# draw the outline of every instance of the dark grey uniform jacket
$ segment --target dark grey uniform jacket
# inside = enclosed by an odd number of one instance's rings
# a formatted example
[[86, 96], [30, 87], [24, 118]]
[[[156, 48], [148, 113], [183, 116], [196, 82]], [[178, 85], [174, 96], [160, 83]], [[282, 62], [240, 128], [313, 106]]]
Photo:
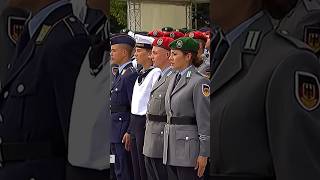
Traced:
[[210, 170], [211, 176], [252, 178], [267, 177], [279, 180], [299, 180], [303, 179], [316, 180], [320, 178], [320, 148], [319, 144], [320, 138], [320, 124], [319, 91], [320, 63], [314, 54], [304, 43], [289, 36], [286, 32], [274, 31], [271, 22], [265, 14], [246, 29], [233, 44], [212, 78], [211, 97], [211, 166]]

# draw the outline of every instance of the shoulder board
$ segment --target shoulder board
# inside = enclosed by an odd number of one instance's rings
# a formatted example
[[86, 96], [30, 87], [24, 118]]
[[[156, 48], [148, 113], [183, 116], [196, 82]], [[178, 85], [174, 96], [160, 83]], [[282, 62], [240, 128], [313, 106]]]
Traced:
[[133, 67], [129, 67], [127, 68], [122, 70], [121, 76], [122, 75], [126, 75], [124, 74], [132, 73], [136, 72], [136, 69]]
[[74, 37], [80, 35], [87, 35], [89, 34], [78, 18], [74, 16], [67, 16], [69, 17], [65, 17], [63, 20], [64, 23], [69, 30], [72, 36]]
[[309, 47], [303, 42], [289, 35], [288, 31], [282, 30], [277, 30], [276, 33], [278, 35], [284, 39], [289, 42], [296, 47], [300, 49], [303, 49], [312, 51], [313, 50]]
[[303, 2], [305, 6], [308, 11], [316, 10], [320, 10], [320, 1], [318, 0], [303, 0]]

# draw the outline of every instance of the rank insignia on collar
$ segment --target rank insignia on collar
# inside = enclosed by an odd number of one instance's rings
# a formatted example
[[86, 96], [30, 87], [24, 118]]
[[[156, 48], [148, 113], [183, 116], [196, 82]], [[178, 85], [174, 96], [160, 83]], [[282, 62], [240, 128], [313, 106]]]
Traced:
[[192, 72], [190, 71], [188, 71], [186, 77], [189, 78], [191, 77]]
[[26, 23], [27, 19], [22, 17], [9, 16], [8, 19], [8, 32], [7, 32], [10, 39], [14, 44], [16, 44], [19, 38], [23, 31], [25, 23]]
[[205, 97], [209, 97], [210, 95], [210, 86], [206, 84], [202, 84], [202, 92]]
[[320, 94], [320, 87], [318, 79], [316, 76], [310, 73], [304, 72], [298, 71], [300, 72], [296, 72], [295, 79], [295, 94], [298, 101], [301, 106], [308, 111], [311, 111], [315, 109], [319, 106], [320, 100], [319, 98]]
[[123, 69], [121, 73], [121, 75], [124, 75], [127, 70], [128, 69]]
[[36, 40], [37, 45], [38, 44], [41, 44], [45, 39], [49, 33], [51, 29], [51, 26], [45, 25], [43, 25], [39, 34]]
[[320, 53], [320, 26], [306, 26], [305, 29], [304, 42], [310, 46], [314, 51], [316, 54]]

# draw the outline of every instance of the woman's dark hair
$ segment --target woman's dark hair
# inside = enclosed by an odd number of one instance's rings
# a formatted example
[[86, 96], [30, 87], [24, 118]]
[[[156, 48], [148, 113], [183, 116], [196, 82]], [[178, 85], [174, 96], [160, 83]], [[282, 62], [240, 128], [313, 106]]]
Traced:
[[187, 51], [182, 51], [184, 55], [188, 55], [186, 54], [191, 53], [192, 57], [191, 58], [191, 62], [195, 67], [199, 67], [201, 64], [202, 63], [199, 59], [197, 55], [198, 53], [197, 52]]

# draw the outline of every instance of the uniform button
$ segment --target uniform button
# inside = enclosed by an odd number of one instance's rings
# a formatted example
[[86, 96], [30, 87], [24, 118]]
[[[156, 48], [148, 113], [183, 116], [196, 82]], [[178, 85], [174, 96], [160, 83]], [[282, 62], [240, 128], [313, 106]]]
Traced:
[[162, 130], [160, 134], [161, 134], [162, 136], [163, 132]]
[[3, 96], [5, 100], [8, 96], [9, 94], [9, 92], [8, 91], [5, 91]]
[[120, 116], [119, 120], [122, 121], [122, 118]]
[[73, 17], [71, 17], [68, 19], [72, 22], [75, 22], [77, 20]]
[[118, 91], [118, 88], [116, 88], [115, 91]]
[[281, 30], [281, 33], [285, 35], [288, 35], [288, 31], [284, 30]]
[[155, 96], [152, 95], [151, 97], [153, 98]]
[[10, 63], [7, 65], [7, 69], [11, 69], [11, 64]]
[[161, 99], [161, 94], [159, 96]]
[[184, 138], [188, 141], [189, 139], [189, 137]]
[[25, 88], [23, 84], [20, 84], [17, 88], [18, 93], [22, 93], [23, 92]]

